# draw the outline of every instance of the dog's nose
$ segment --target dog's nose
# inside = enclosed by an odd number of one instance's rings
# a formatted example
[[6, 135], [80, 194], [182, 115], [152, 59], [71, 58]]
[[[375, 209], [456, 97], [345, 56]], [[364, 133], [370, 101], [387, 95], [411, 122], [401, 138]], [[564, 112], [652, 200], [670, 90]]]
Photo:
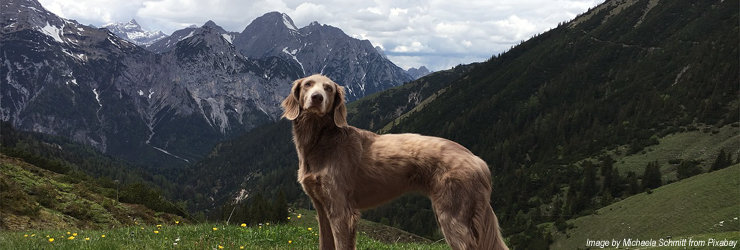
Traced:
[[322, 95], [318, 93], [315, 93], [311, 95], [311, 100], [315, 102], [322, 102], [323, 100], [323, 95]]

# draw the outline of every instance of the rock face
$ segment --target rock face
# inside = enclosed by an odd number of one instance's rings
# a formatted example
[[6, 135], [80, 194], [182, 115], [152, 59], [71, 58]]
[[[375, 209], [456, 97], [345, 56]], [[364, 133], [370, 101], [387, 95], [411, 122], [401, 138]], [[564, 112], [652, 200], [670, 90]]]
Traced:
[[298, 29], [288, 15], [276, 12], [270, 12], [256, 19], [245, 28], [234, 40], [235, 47], [244, 55], [250, 58], [264, 58], [272, 56], [281, 58], [294, 63], [300, 67], [303, 75], [309, 75], [318, 73], [327, 75], [339, 84], [345, 86], [349, 102], [370, 94], [413, 80], [406, 72], [391, 62], [375, 49], [369, 41], [351, 38], [338, 28], [314, 22], [305, 27]]
[[414, 79], [418, 79], [427, 75], [431, 73], [425, 66], [421, 66], [420, 68], [409, 68], [406, 72]]
[[216, 28], [209, 26], [194, 29], [191, 35], [175, 44], [172, 50], [161, 54], [153, 53], [118, 37], [106, 29], [96, 29], [57, 17], [45, 10], [35, 1], [14, 1], [3, 5], [0, 35], [3, 56], [1, 89], [2, 119], [10, 122], [19, 129], [69, 137], [94, 146], [104, 152], [123, 157], [136, 163], [158, 166], [178, 166], [197, 160], [217, 142], [248, 130], [257, 125], [278, 118], [280, 112], [278, 103], [288, 92], [292, 81], [300, 76], [299, 69], [279, 58], [249, 59], [239, 54], [230, 42]]
[[279, 118], [281, 112], [279, 104], [290, 89], [293, 80], [314, 73], [325, 73], [346, 87], [350, 100], [411, 80], [405, 72], [380, 56], [369, 42], [352, 39], [336, 28], [314, 24], [298, 30], [286, 15], [271, 12], [256, 20], [242, 33], [227, 32], [211, 21], [202, 26], [181, 30], [144, 48], [117, 36], [108, 29], [97, 29], [58, 17], [47, 11], [36, 0], [11, 0], [3, 3], [0, 21], [0, 76], [0, 117], [19, 129], [69, 137], [135, 163], [158, 167], [177, 167], [199, 160], [218, 142], [242, 133], [256, 126]]
[[167, 35], [160, 31], [147, 31], [143, 30], [141, 26], [137, 23], [135, 19], [131, 19], [128, 23], [112, 23], [104, 25], [103, 27], [111, 31], [111, 32], [124, 39], [140, 46], [147, 46], [152, 44], [157, 41], [167, 37]]

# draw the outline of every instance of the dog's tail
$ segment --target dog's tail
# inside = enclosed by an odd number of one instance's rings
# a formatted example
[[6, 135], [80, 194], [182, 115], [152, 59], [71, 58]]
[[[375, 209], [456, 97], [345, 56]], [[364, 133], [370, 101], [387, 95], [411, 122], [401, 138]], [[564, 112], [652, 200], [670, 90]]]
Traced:
[[477, 232], [477, 241], [478, 249], [495, 250], [508, 250], [508, 248], [504, 242], [502, 236], [497, 218], [493, 211], [492, 207], [487, 202], [477, 205], [476, 213], [473, 221], [475, 231]]

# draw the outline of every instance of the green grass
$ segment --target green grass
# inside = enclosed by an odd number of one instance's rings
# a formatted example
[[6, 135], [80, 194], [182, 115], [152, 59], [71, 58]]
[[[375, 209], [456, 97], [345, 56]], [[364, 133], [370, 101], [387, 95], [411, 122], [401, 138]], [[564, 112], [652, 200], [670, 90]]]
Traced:
[[[740, 148], [740, 129], [727, 125], [721, 128], [715, 129], [704, 127], [699, 127], [699, 129], [694, 131], [671, 134], [659, 139], [660, 144], [647, 147], [642, 151], [635, 154], [629, 155], [623, 154], [629, 149], [626, 147], [620, 147], [621, 154], [616, 156], [612, 150], [612, 157], [617, 161], [614, 165], [623, 174], [629, 171], [633, 171], [639, 175], [643, 173], [646, 166], [649, 162], [658, 161], [664, 174], [663, 180], [675, 180], [675, 166], [668, 164], [669, 160], [675, 159], [690, 160], [697, 160], [701, 162], [700, 165], [704, 171], [708, 170], [721, 149], [736, 156]], [[737, 158], [733, 156], [733, 161]]]
[[[309, 215], [303, 215], [299, 219], [296, 214], [292, 214], [290, 223], [282, 225], [266, 224], [247, 227], [217, 224], [181, 225], [171, 222], [165, 225], [145, 225], [103, 230], [50, 230], [0, 231], [0, 249], [131, 249], [264, 249], [318, 249], [318, 230], [315, 226], [315, 219]], [[443, 243], [432, 244], [428, 243], [383, 243], [370, 237], [359, 229], [357, 244], [359, 249], [450, 249]]]
[[171, 214], [158, 213], [142, 205], [121, 203], [105, 195], [106, 192], [115, 196], [115, 190], [104, 189], [89, 181], [81, 181], [67, 175], [56, 173], [34, 166], [19, 159], [0, 154], [0, 219], [0, 229], [8, 229], [14, 231], [43, 228], [49, 229], [58, 228], [100, 228], [121, 227], [134, 224], [133, 218], [137, 218], [141, 223], [156, 224], [179, 217]]
[[594, 214], [567, 221], [575, 227], [567, 230], [566, 234], [560, 233], [556, 236], [556, 242], [552, 245], [552, 249], [585, 249], [586, 240], [620, 240], [632, 238], [651, 239], [657, 240], [669, 236], [675, 239], [684, 236], [698, 235], [698, 239], [716, 234], [725, 235], [729, 239], [740, 240], [740, 187], [740, 165], [736, 164], [725, 169], [699, 175], [655, 189], [652, 194], [642, 193], [597, 210]]

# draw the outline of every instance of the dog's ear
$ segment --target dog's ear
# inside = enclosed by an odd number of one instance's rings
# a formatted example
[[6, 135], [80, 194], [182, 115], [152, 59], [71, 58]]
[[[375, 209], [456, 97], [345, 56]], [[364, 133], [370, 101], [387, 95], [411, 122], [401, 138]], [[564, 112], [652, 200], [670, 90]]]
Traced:
[[348, 126], [347, 119], [347, 112], [345, 104], [345, 97], [344, 88], [335, 83], [336, 91], [334, 98], [334, 121], [337, 127], [344, 127]]
[[285, 99], [282, 103], [282, 108], [283, 106], [284, 112], [283, 116], [289, 120], [295, 120], [300, 113], [301, 106], [300, 101], [300, 85], [304, 78], [300, 78], [302, 79], [295, 80], [292, 87], [291, 92]]

